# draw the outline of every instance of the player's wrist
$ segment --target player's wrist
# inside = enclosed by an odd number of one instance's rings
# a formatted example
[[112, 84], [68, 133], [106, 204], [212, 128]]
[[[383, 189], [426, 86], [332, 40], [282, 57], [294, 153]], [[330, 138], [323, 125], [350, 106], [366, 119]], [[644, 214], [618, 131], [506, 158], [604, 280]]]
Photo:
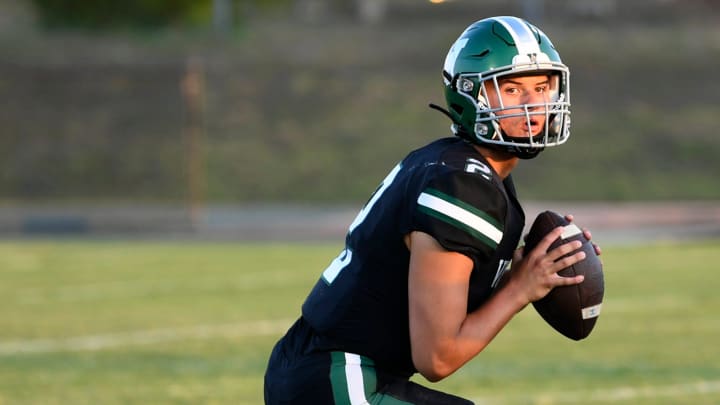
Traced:
[[511, 277], [505, 285], [499, 290], [498, 294], [503, 296], [503, 300], [511, 307], [515, 309], [515, 312], [519, 312], [531, 302], [530, 296], [522, 287], [516, 278]]

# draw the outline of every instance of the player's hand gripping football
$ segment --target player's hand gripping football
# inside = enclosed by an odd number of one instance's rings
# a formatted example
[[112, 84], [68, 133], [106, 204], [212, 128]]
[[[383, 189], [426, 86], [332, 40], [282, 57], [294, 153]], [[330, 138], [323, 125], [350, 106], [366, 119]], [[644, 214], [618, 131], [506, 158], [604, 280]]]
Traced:
[[[547, 234], [529, 254], [523, 255], [523, 248], [516, 249], [513, 256], [513, 266], [509, 276], [508, 284], [513, 284], [521, 300], [525, 304], [544, 298], [554, 287], [579, 284], [584, 280], [584, 276], [564, 277], [556, 274], [561, 270], [585, 259], [585, 253], [577, 250], [583, 246], [581, 242], [576, 240], [561, 245], [553, 249], [549, 250], [552, 243], [560, 237], [563, 231], [564, 227], [557, 227]], [[589, 240], [592, 236], [588, 230], [583, 229], [584, 236]], [[600, 248], [593, 244], [596, 253], [600, 255]], [[572, 222], [573, 217], [567, 214], [566, 219]]]

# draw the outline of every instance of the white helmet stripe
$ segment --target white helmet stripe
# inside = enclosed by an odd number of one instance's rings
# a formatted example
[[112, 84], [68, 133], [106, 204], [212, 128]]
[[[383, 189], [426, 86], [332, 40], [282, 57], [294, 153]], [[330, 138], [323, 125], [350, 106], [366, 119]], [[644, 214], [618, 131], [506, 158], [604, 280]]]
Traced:
[[516, 17], [497, 17], [493, 19], [503, 25], [513, 38], [519, 55], [525, 55], [534, 54], [538, 55], [542, 53], [540, 49], [535, 35], [524, 21]]

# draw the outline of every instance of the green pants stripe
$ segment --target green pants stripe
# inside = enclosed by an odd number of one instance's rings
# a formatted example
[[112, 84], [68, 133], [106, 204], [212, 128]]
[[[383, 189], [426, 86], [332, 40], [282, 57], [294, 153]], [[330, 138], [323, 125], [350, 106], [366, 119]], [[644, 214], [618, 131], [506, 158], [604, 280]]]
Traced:
[[354, 354], [341, 352], [331, 352], [332, 362], [330, 370], [330, 375], [335, 405], [361, 405], [365, 404], [376, 405], [413, 405], [409, 403], [386, 395], [377, 393], [377, 378], [374, 363], [368, 358]]

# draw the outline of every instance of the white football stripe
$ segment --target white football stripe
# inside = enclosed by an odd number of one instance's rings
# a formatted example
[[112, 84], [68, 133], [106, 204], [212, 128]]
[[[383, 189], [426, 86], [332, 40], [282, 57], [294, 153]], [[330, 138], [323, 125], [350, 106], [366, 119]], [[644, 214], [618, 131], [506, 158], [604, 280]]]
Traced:
[[572, 223], [566, 226], [565, 226], [561, 236], [562, 239], [566, 239], [577, 235], [582, 233], [581, 229], [576, 225]]
[[493, 241], [499, 244], [503, 236], [503, 232], [482, 218], [472, 213], [467, 210], [440, 198], [423, 192], [418, 199], [418, 204], [424, 206], [454, 219], [479, 232]]
[[601, 314], [602, 303], [596, 305], [588, 307], [582, 309], [582, 319], [589, 319], [597, 317]]

